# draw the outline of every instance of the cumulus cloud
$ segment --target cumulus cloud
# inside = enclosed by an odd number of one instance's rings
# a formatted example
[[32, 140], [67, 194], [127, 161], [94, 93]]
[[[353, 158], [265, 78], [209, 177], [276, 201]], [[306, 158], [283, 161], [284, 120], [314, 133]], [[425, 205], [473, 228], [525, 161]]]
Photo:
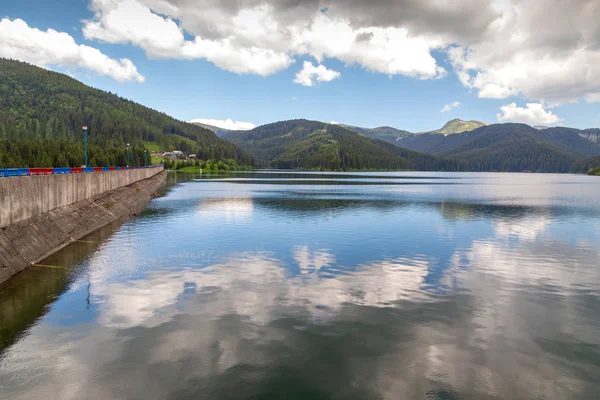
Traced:
[[294, 82], [300, 84], [304, 86], [311, 87], [314, 85], [314, 81], [321, 82], [329, 82], [335, 79], [339, 79], [341, 75], [340, 72], [335, 71], [327, 68], [321, 64], [316, 66], [311, 63], [313, 62], [305, 61], [303, 65], [303, 69], [297, 73]]
[[561, 121], [561, 119], [550, 111], [545, 110], [543, 104], [539, 103], [527, 103], [525, 107], [518, 107], [514, 102], [501, 107], [501, 113], [496, 114], [498, 121], [508, 121], [528, 124], [531, 125], [550, 125], [555, 124]]
[[42, 67], [59, 66], [88, 69], [102, 75], [109, 76], [120, 82], [126, 81], [143, 82], [144, 78], [137, 70], [136, 66], [128, 59], [124, 58], [118, 60], [112, 59], [95, 48], [89, 46], [76, 44], [75, 40], [69, 34], [51, 29], [44, 31], [31, 27], [24, 21], [20, 19], [12, 20], [5, 18], [0, 21], [0, 56], [28, 62]]
[[593, 93], [600, 93], [600, 70], [596, 67], [600, 62], [600, 28], [597, 23], [600, 16], [600, 3], [583, 0], [576, 0], [568, 2], [556, 0], [542, 0], [534, 2], [511, 0], [496, 4], [500, 14], [478, 40], [458, 42], [459, 46], [452, 46], [448, 52], [454, 68], [464, 85], [477, 91], [479, 96], [485, 98], [502, 98], [519, 95], [540, 101], [551, 101], [555, 104], [570, 102], [582, 97], [593, 100]]
[[454, 102], [447, 104], [441, 109], [441, 112], [448, 112], [455, 108], [459, 107], [463, 104], [459, 103], [461, 102], [455, 101]]
[[[443, 77], [446, 72], [431, 55], [431, 50], [441, 48], [445, 43], [435, 36], [413, 36], [405, 27], [365, 25], [343, 12], [346, 6], [340, 2], [334, 12], [321, 12], [318, 2], [293, 3], [276, 1], [265, 3], [254, 0], [237, 2], [215, 1], [199, 4], [185, 0], [91, 0], [93, 18], [84, 22], [84, 34], [87, 38], [113, 43], [129, 43], [144, 49], [150, 57], [206, 59], [220, 68], [236, 73], [248, 73], [267, 76], [288, 68], [294, 61], [294, 56], [305, 55], [314, 57], [320, 64], [324, 57], [336, 58], [350, 65], [355, 64], [372, 71], [393, 75], [397, 74], [423, 79]], [[184, 33], [194, 38], [186, 41]]]
[[484, 98], [503, 98], [519, 96], [548, 104], [561, 104], [582, 98], [588, 101], [598, 101], [600, 90], [600, 32], [600, 2], [587, 0], [542, 0], [533, 2], [522, 0], [459, 0], [450, 2], [435, 0], [355, 0], [350, 7], [346, 0], [238, 0], [210, 0], [199, 2], [188, 0], [91, 0], [92, 18], [84, 23], [84, 33], [87, 38], [113, 43], [130, 43], [145, 50], [150, 57], [205, 59], [228, 71], [266, 76], [288, 68], [299, 55], [313, 57], [320, 65], [324, 58], [331, 58], [378, 73], [424, 79], [443, 78], [448, 72], [438, 64], [432, 53], [447, 55], [462, 84]]
[[196, 123], [208, 125], [223, 129], [230, 130], [249, 130], [253, 129], [257, 126], [250, 122], [238, 121], [234, 121], [231, 119], [220, 120], [216, 119], [203, 119], [192, 119], [189, 123]]

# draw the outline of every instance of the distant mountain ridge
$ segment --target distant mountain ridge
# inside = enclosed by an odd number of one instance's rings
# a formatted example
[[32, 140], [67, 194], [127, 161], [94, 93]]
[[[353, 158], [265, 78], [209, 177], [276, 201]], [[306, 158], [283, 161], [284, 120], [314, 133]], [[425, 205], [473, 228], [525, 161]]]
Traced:
[[506, 123], [483, 126], [472, 131], [447, 136], [436, 134], [428, 134], [416, 135], [398, 142], [402, 146], [410, 149], [464, 162], [469, 170], [476, 171], [508, 171], [521, 172], [525, 171], [542, 172], [570, 172], [577, 161], [600, 154], [600, 146], [580, 135], [582, 131], [571, 128], [561, 128], [557, 127], [538, 130], [530, 126], [523, 124]]
[[288, 169], [321, 170], [406, 170], [412, 169], [427, 170], [447, 170], [454, 171], [463, 169], [461, 162], [444, 160], [434, 156], [400, 148], [376, 138], [372, 138], [339, 125], [301, 119], [278, 122], [261, 126], [248, 131], [232, 131], [225, 134], [224, 138], [246, 150], [264, 167]]
[[366, 128], [328, 124], [316, 121], [294, 120], [265, 125], [249, 131], [234, 131], [227, 133], [224, 137], [250, 153], [264, 166], [284, 168], [344, 170], [363, 169], [424, 169], [523, 172], [559, 172], [580, 171], [597, 160], [592, 157], [600, 155], [600, 146], [597, 142], [600, 133], [599, 129], [580, 130], [571, 128], [554, 127], [540, 130], [527, 125], [510, 123], [486, 125], [462, 133], [442, 134], [433, 132], [417, 134], [388, 127]]
[[373, 139], [379, 139], [394, 144], [398, 144], [398, 142], [416, 135], [427, 134], [434, 134], [447, 135], [465, 132], [487, 125], [486, 123], [479, 121], [472, 120], [470, 121], [464, 121], [460, 119], [453, 119], [445, 123], [442, 128], [436, 130], [416, 133], [387, 126], [383, 126], [375, 128], [366, 128], [349, 125], [341, 124], [340, 125], [354, 131]]
[[375, 128], [365, 128], [341, 124], [339, 125], [369, 137], [374, 139], [378, 139], [386, 141], [393, 143], [399, 139], [409, 136], [415, 134], [405, 130], [401, 130], [391, 127], [387, 126], [383, 126]]
[[231, 130], [223, 128], [218, 127], [211, 125], [198, 122], [190, 122], [190, 124], [202, 127], [211, 131], [217, 135], [219, 137], [221, 137], [228, 132], [232, 131]]

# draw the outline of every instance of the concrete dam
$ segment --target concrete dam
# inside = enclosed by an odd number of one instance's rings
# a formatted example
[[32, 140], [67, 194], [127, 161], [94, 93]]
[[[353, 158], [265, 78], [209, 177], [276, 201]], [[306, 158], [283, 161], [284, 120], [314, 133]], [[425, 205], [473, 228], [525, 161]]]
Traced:
[[0, 178], [0, 284], [19, 272], [36, 263], [64, 247], [106, 225], [120, 218], [137, 212], [145, 206], [155, 192], [165, 181], [166, 172], [160, 167], [155, 167], [103, 172]]

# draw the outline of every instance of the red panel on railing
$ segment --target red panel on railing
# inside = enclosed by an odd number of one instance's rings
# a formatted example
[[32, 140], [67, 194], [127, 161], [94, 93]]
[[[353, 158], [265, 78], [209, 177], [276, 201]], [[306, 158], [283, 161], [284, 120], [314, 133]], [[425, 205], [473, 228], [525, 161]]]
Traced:
[[54, 172], [53, 168], [29, 168], [29, 175], [52, 175]]
[[94, 167], [94, 172], [102, 172], [102, 167]]
[[109, 170], [112, 171], [116, 171], [116, 167], [110, 167]]
[[83, 172], [83, 168], [71, 168], [71, 173], [81, 173]]

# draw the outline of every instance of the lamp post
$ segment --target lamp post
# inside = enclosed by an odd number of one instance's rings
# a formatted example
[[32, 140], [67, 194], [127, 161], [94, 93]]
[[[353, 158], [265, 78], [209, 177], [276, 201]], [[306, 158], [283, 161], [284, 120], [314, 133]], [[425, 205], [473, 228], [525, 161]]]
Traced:
[[127, 143], [127, 166], [129, 169], [130, 165], [130, 145], [131, 144]]
[[84, 125], [85, 126], [82, 126], [84, 137], [84, 147], [85, 159], [84, 164], [86, 168], [88, 165], [88, 156], [87, 137], [87, 133], [88, 127]]
[[144, 165], [146, 168], [147, 164], [147, 152], [145, 148], [144, 153]]

